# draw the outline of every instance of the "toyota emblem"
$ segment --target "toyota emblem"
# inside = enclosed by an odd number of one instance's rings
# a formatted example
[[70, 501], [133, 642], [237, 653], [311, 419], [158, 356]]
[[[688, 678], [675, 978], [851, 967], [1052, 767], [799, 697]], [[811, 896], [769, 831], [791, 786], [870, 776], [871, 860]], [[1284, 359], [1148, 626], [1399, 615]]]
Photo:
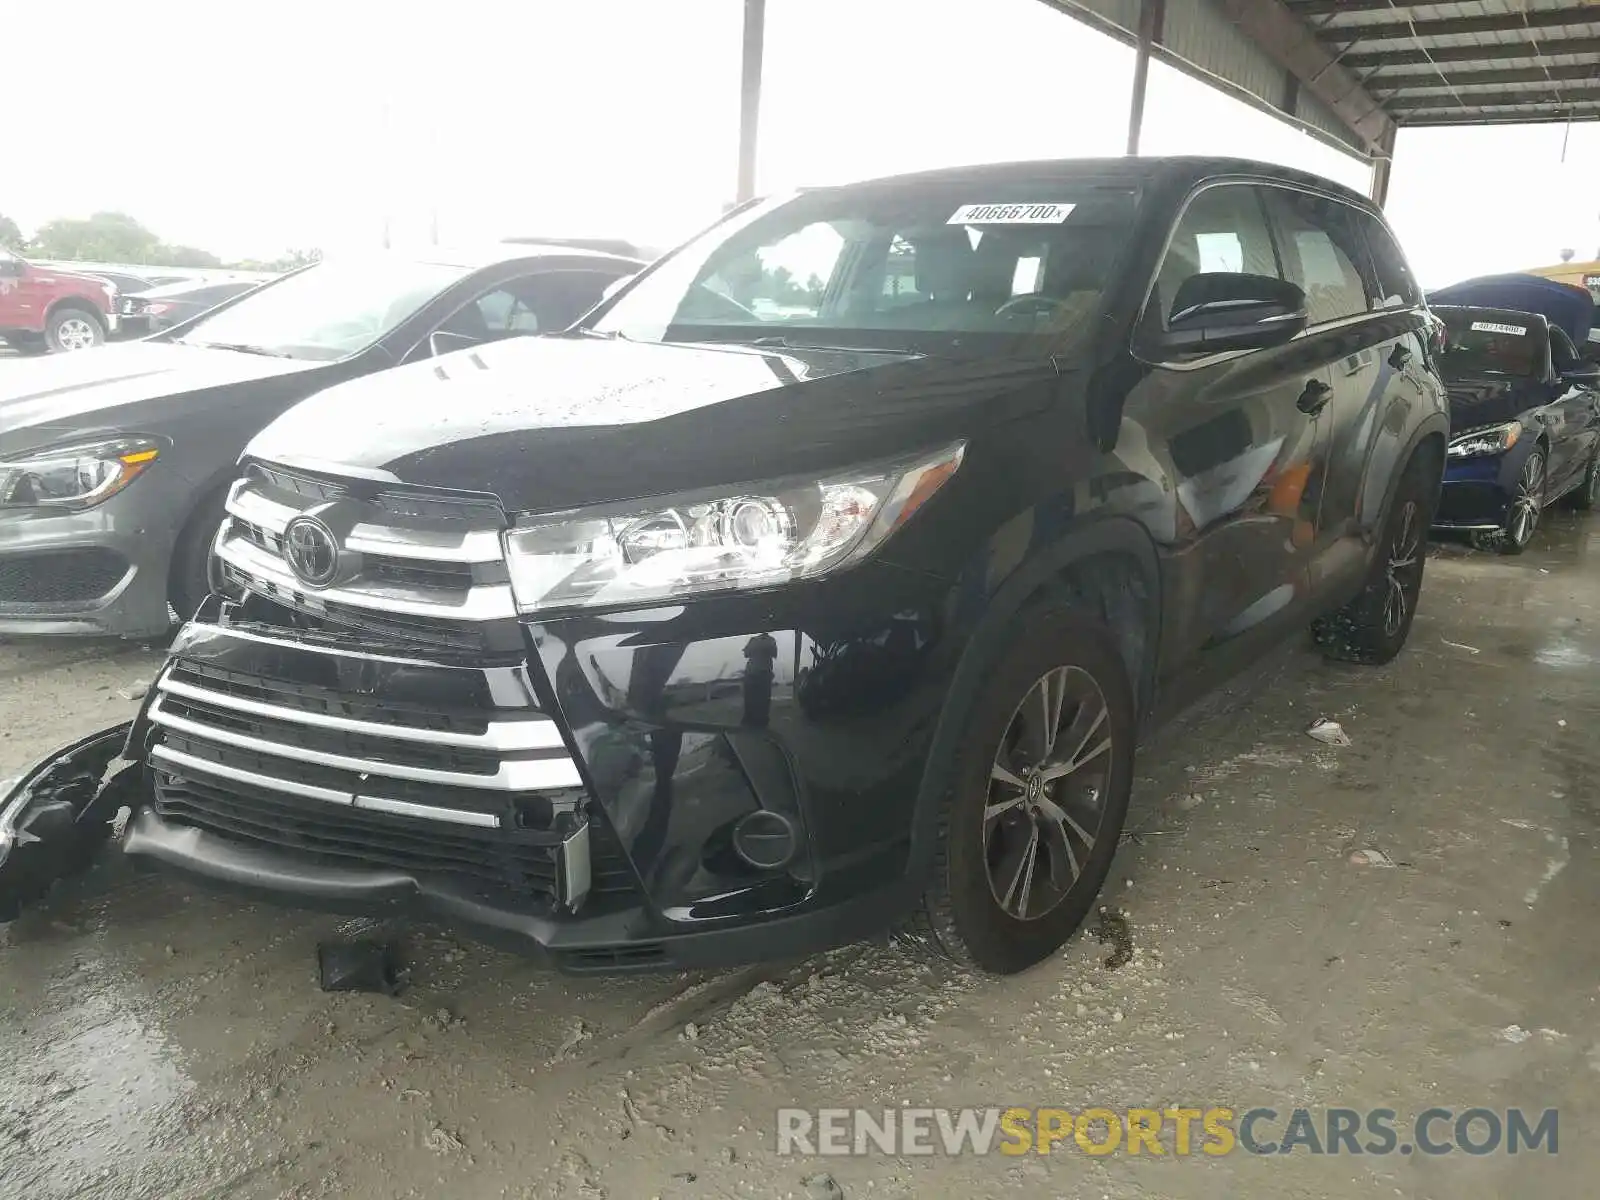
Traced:
[[288, 523], [283, 536], [283, 554], [296, 577], [309, 586], [319, 588], [329, 585], [338, 574], [340, 553], [336, 539], [329, 528], [314, 518], [301, 516]]

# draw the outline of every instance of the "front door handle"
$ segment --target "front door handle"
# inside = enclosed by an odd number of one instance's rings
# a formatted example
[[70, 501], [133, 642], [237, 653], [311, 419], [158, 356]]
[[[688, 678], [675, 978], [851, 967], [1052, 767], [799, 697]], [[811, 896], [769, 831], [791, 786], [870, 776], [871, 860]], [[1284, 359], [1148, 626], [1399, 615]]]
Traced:
[[1307, 382], [1297, 401], [1297, 407], [1302, 413], [1315, 416], [1324, 408], [1331, 398], [1333, 390], [1329, 384], [1314, 378]]
[[1412, 362], [1412, 351], [1403, 344], [1397, 343], [1387, 360], [1390, 367], [1396, 370], [1402, 370]]

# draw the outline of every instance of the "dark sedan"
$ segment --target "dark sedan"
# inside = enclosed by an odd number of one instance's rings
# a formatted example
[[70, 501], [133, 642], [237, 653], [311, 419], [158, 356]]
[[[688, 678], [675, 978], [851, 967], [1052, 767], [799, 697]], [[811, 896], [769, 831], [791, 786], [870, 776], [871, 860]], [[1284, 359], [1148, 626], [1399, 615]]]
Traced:
[[240, 279], [234, 280], [184, 281], [128, 294], [125, 289], [119, 300], [119, 313], [125, 335], [136, 336], [171, 328], [212, 309], [261, 285], [261, 279]]
[[[639, 260], [573, 248], [499, 245], [476, 253], [386, 254], [363, 259], [325, 261], [274, 281], [151, 338], [79, 354], [8, 364], [0, 378], [0, 634], [161, 635], [179, 614], [190, 615], [207, 591], [206, 560], [237, 457], [250, 436], [292, 405], [329, 385], [467, 345], [566, 327], [593, 305], [612, 282], [640, 270]], [[306, 445], [309, 456], [336, 456], [339, 446]]]
[[1569, 493], [1580, 508], [1593, 508], [1600, 492], [1600, 367], [1581, 358], [1567, 332], [1539, 313], [1492, 308], [1438, 306], [1434, 310], [1448, 328], [1440, 369], [1450, 391], [1452, 429], [1444, 483], [1434, 528], [1467, 531], [1506, 553], [1519, 553], [1530, 543], [1544, 508]]

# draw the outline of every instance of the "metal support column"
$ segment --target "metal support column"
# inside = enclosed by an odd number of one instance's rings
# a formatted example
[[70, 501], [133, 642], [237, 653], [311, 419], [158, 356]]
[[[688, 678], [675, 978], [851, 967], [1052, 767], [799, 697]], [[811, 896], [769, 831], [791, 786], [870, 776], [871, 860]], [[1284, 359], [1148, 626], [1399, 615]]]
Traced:
[[1166, 0], [1140, 0], [1137, 44], [1130, 107], [1126, 154], [1130, 156], [1138, 156], [1147, 88], [1148, 74], [1152, 48], [1161, 42]]
[[755, 195], [755, 178], [763, 52], [764, 48], [765, 0], [745, 0], [742, 64], [738, 172], [736, 201], [742, 203]]
[[1380, 208], [1385, 206], [1389, 187], [1396, 136], [1396, 128], [1392, 124], [1380, 138], [1375, 151], [1369, 196]]

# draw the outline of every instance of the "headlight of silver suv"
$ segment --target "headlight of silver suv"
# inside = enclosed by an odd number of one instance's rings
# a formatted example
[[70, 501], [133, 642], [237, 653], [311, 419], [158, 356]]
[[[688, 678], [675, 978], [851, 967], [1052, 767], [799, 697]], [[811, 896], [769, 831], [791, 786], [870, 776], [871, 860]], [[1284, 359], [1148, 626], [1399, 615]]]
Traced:
[[154, 439], [133, 437], [35, 449], [20, 455], [0, 459], [0, 510], [26, 508], [85, 509], [101, 503], [124, 488], [156, 461], [164, 446]]
[[1478, 457], [1502, 453], [1516, 444], [1524, 429], [1519, 422], [1514, 421], [1475, 430], [1452, 438], [1447, 447], [1447, 457], [1455, 459]]
[[868, 556], [954, 475], [964, 457], [964, 441], [912, 460], [869, 467], [818, 480], [799, 480], [525, 517], [504, 535], [510, 579], [519, 610], [526, 613], [575, 608], [622, 606], [774, 585], [822, 575]]

